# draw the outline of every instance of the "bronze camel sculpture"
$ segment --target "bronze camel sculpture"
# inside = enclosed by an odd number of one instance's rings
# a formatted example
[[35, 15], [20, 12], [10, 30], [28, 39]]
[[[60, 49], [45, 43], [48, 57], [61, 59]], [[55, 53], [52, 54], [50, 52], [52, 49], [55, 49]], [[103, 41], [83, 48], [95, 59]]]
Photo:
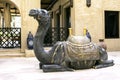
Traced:
[[[34, 17], [37, 21], [39, 25], [35, 36], [34, 39], [34, 47], [33, 45], [35, 55], [40, 62], [40, 68], [43, 69], [44, 72], [62, 71], [73, 71], [75, 69], [80, 69], [93, 68], [91, 67], [97, 68], [106, 67], [114, 65], [113, 60], [107, 60], [108, 58], [107, 52], [101, 47], [99, 47], [93, 43], [88, 41], [86, 37], [84, 37], [82, 43], [80, 44], [76, 44], [74, 40], [76, 39], [76, 36], [69, 37], [67, 41], [61, 42], [57, 42], [49, 51], [45, 51], [43, 45], [43, 41], [47, 31], [50, 26], [50, 17], [49, 12], [43, 9], [31, 9], [29, 13], [29, 17], [30, 16]], [[86, 39], [86, 42], [83, 42], [85, 41]]]

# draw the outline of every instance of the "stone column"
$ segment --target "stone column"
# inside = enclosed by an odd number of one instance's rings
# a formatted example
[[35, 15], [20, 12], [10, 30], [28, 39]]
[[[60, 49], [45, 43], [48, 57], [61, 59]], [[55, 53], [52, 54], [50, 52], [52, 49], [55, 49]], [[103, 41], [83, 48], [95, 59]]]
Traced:
[[10, 9], [10, 4], [6, 3], [4, 5], [4, 15], [5, 27], [10, 27], [11, 18]]

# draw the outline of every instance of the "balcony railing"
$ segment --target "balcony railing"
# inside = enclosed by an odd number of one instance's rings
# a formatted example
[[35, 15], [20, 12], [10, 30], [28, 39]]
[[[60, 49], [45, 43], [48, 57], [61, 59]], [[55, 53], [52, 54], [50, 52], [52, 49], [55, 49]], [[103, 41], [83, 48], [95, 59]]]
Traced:
[[21, 28], [0, 28], [0, 48], [21, 48]]

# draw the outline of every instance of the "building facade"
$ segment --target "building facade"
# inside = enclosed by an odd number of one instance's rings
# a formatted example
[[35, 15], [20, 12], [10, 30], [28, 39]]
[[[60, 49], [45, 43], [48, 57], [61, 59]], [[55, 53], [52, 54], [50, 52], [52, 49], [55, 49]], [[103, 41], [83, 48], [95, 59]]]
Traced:
[[[30, 30], [34, 36], [37, 29], [37, 24], [36, 20], [35, 20], [28, 15], [30, 9], [35, 8], [44, 8], [50, 11], [51, 13], [51, 19], [52, 25], [51, 23], [52, 28], [56, 27], [58, 29], [58, 33], [61, 27], [63, 27], [67, 29], [66, 34], [67, 38], [69, 35], [68, 29], [71, 28], [72, 28], [72, 34], [75, 35], [83, 35], [83, 29], [86, 28], [87, 28], [90, 33], [92, 37], [92, 41], [96, 43], [100, 42], [99, 41], [99, 39], [104, 39], [104, 40], [107, 45], [108, 51], [116, 51], [120, 50], [120, 44], [119, 46], [120, 40], [120, 0], [108, 0], [110, 1], [104, 0], [97, 0], [99, 1], [93, 0], [52, 0], [55, 1], [54, 4], [51, 5], [46, 2], [52, 1], [50, 0], [44, 0], [45, 2], [46, 3], [40, 2], [43, 0], [4, 0], [0, 0], [0, 19], [1, 19], [0, 23], [0, 27], [4, 26], [5, 25], [10, 26], [11, 22], [11, 17], [10, 15], [12, 12], [21, 17], [21, 46], [20, 50], [21, 52], [25, 52], [27, 48], [26, 40], [29, 32]], [[4, 16], [4, 24], [2, 24], [2, 19]], [[48, 5], [48, 8], [46, 8], [42, 5]], [[10, 9], [13, 9], [10, 14]], [[3, 5], [4, 7], [2, 7]], [[4, 10], [2, 9], [4, 8]], [[4, 15], [3, 13], [4, 12]]]
[[107, 45], [108, 51], [114, 51], [120, 50], [120, 44], [119, 46], [120, 40], [120, 3], [119, 5], [120, 1], [118, 0], [108, 0], [110, 1], [104, 0], [98, 0], [100, 1], [92, 0], [58, 0], [51, 10], [53, 13], [54, 18], [52, 20], [52, 25], [54, 26], [59, 25], [56, 23], [59, 23], [60, 28], [62, 26], [63, 26], [67, 28], [71, 27], [73, 30], [73, 34], [76, 35], [83, 35], [83, 31], [84, 27], [86, 27], [90, 33], [92, 37], [92, 41], [96, 43], [100, 42], [99, 41], [99, 39], [104, 39], [104, 40]]

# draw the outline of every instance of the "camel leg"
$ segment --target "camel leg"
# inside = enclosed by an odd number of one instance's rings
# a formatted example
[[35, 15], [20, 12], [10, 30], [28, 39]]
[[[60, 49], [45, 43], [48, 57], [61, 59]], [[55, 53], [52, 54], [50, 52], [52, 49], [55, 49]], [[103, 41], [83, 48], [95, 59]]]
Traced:
[[44, 64], [46, 65], [42, 65], [43, 72], [56, 72], [69, 71], [73, 71], [73, 69], [70, 69], [70, 68], [59, 65], [55, 64]]
[[114, 61], [112, 60], [107, 60], [105, 61], [104, 61], [99, 64], [94, 66], [93, 68], [96, 69], [102, 68], [109, 67], [114, 65]]
[[101, 60], [98, 60], [96, 64], [93, 68], [97, 69], [107, 67], [115, 65], [114, 64], [114, 60], [108, 60], [108, 55], [105, 49], [104, 49], [100, 47], [99, 46], [100, 59]]
[[42, 69], [43, 62], [42, 64], [40, 61], [39, 66], [39, 68]]
[[108, 60], [108, 56], [107, 52], [104, 48], [100, 47], [99, 48], [100, 60], [104, 61], [102, 60]]

